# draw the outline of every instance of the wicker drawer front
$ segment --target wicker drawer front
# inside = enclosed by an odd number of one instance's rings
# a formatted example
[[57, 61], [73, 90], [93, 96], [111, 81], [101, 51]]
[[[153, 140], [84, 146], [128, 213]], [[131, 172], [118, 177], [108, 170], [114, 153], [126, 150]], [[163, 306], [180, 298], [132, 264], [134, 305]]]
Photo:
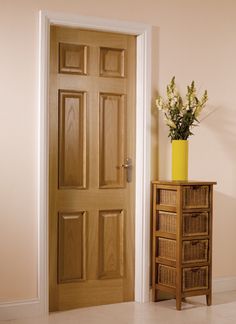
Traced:
[[201, 240], [193, 241], [195, 240], [191, 241], [183, 241], [182, 257], [182, 261], [185, 263], [192, 262], [207, 262], [208, 260], [208, 240]]
[[157, 238], [157, 243], [158, 247], [157, 252], [158, 250], [158, 257], [166, 259], [175, 261], [176, 259], [176, 242], [177, 241], [168, 239], [162, 238]]
[[207, 212], [204, 212], [200, 213], [184, 213], [183, 216], [183, 236], [203, 235], [208, 235], [209, 214], [208, 212]]
[[157, 204], [165, 205], [170, 206], [176, 206], [176, 192], [175, 190], [163, 189], [158, 189], [157, 196]]
[[160, 284], [172, 287], [176, 287], [176, 272], [175, 268], [159, 264], [158, 269], [158, 283], [160, 283]]
[[200, 289], [208, 289], [208, 267], [202, 267], [198, 268], [187, 268], [183, 269], [183, 291], [197, 290]]
[[157, 230], [164, 232], [171, 233], [176, 233], [176, 213], [167, 212], [159, 211], [158, 214], [158, 218], [157, 216], [158, 221], [157, 226]]
[[183, 208], [208, 208], [209, 206], [209, 186], [185, 186], [183, 189]]

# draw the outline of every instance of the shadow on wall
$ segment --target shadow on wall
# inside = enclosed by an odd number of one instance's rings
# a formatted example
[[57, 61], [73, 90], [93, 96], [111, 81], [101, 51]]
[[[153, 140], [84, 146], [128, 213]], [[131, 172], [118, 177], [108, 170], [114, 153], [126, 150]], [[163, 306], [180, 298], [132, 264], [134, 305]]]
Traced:
[[236, 237], [235, 233], [236, 225], [236, 201], [235, 197], [229, 196], [215, 190], [214, 189], [213, 218], [213, 278], [218, 277], [232, 277], [236, 276]]
[[212, 106], [207, 107], [207, 111], [203, 113], [200, 119], [200, 125], [193, 130], [195, 135], [190, 138], [189, 170], [190, 178], [195, 179], [217, 180], [218, 184], [217, 189], [220, 187], [220, 191], [236, 197], [236, 188], [233, 183], [236, 179], [236, 111], [226, 106]]
[[200, 119], [200, 123], [203, 123], [205, 127], [209, 128], [212, 133], [214, 133], [215, 138], [223, 145], [223, 149], [224, 153], [226, 153], [230, 156], [232, 156], [236, 166], [236, 148], [235, 150], [236, 144], [236, 110], [231, 108], [227, 108], [220, 106], [216, 107], [210, 106]]
[[[236, 251], [234, 251], [236, 244], [236, 237], [235, 233], [236, 225], [236, 188], [235, 184], [236, 180], [236, 111], [228, 106], [220, 106], [216, 107], [210, 106], [202, 116], [200, 122], [204, 128], [203, 133], [199, 133], [200, 137], [200, 141], [197, 133], [195, 145], [198, 145], [197, 149], [192, 149], [192, 160], [198, 161], [198, 165], [194, 161], [194, 169], [192, 173], [198, 176], [202, 175], [207, 179], [216, 180], [218, 183], [214, 191], [213, 236], [213, 277], [225, 277], [229, 276], [236, 277]], [[202, 149], [203, 154], [199, 156], [199, 149]], [[209, 142], [207, 137], [209, 135]]]

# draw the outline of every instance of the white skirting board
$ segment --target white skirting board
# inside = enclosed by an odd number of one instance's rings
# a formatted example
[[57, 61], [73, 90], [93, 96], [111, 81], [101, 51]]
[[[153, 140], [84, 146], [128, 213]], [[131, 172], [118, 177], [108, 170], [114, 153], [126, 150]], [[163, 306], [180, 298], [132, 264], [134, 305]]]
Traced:
[[231, 291], [236, 290], [236, 277], [225, 277], [221, 278], [217, 278], [213, 279], [212, 285], [212, 289], [213, 293], [217, 293]]
[[[44, 309], [46, 309], [38, 299], [27, 300], [10, 303], [11, 302], [4, 303], [0, 303], [0, 320], [8, 320], [19, 319], [29, 317], [35, 317], [44, 315], [48, 312]], [[213, 293], [217, 293], [231, 291], [236, 290], [236, 277], [226, 277], [220, 278], [213, 279]]]
[[45, 314], [45, 307], [41, 304], [39, 299], [29, 299], [27, 300], [18, 301], [10, 302], [0, 303], [0, 321], [3, 320], [9, 321], [8, 320], [20, 319], [28, 317], [36, 317]]

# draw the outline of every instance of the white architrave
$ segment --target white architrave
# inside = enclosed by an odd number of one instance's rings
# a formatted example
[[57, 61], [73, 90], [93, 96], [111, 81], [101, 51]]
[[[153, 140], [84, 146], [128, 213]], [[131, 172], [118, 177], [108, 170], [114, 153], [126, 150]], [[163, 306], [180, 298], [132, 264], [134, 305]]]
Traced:
[[136, 165], [135, 214], [135, 301], [140, 302], [149, 302], [149, 269], [150, 259], [149, 255], [150, 237], [150, 141], [151, 129], [150, 125], [151, 105], [151, 27], [144, 24], [110, 20], [52, 12], [40, 11], [39, 18], [39, 65], [38, 132], [38, 235], [38, 296], [35, 300], [18, 301], [11, 303], [0, 304], [1, 315], [0, 319], [8, 319], [41, 315], [48, 312], [48, 287], [49, 283], [48, 274], [48, 250], [49, 246], [48, 237], [48, 184], [49, 180], [48, 173], [48, 101], [49, 71], [49, 53], [50, 25], [54, 24], [71, 27], [86, 28], [86, 29], [120, 33], [133, 35], [137, 35], [136, 102]]

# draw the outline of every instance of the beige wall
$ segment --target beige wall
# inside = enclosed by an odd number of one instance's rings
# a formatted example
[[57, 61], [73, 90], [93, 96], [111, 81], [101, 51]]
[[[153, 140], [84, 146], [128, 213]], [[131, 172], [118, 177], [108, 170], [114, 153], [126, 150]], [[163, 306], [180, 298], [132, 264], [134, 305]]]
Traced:
[[[236, 191], [234, 182], [236, 175], [236, 151], [235, 147], [236, 131], [236, 101], [235, 97], [236, 53], [236, 2], [232, 0], [219, 1], [215, 0], [178, 0], [174, 1], [160, 0], [147, 0], [143, 1], [129, 0], [112, 1], [104, 0], [66, 0], [0, 0], [0, 96], [1, 100], [0, 119], [0, 145], [1, 149], [0, 170], [0, 213], [0, 301], [31, 298], [37, 296], [37, 228], [36, 171], [37, 79], [38, 13], [39, 9], [147, 23], [154, 26], [153, 42], [155, 49], [153, 57], [153, 92], [158, 88], [162, 94], [167, 83], [174, 74], [181, 89], [194, 78], [199, 88], [209, 90], [209, 108], [215, 111], [203, 121], [190, 143], [190, 177], [194, 179], [218, 180], [215, 197], [214, 241], [214, 277], [229, 276], [236, 276], [236, 256], [232, 254], [236, 241], [235, 235], [236, 219], [234, 213], [236, 209]], [[157, 156], [156, 118], [153, 118], [153, 149], [152, 172], [153, 178], [157, 176], [157, 167], [159, 163], [159, 177], [165, 178], [170, 176], [170, 146], [167, 136], [167, 131], [161, 121], [159, 132], [159, 160]]]

